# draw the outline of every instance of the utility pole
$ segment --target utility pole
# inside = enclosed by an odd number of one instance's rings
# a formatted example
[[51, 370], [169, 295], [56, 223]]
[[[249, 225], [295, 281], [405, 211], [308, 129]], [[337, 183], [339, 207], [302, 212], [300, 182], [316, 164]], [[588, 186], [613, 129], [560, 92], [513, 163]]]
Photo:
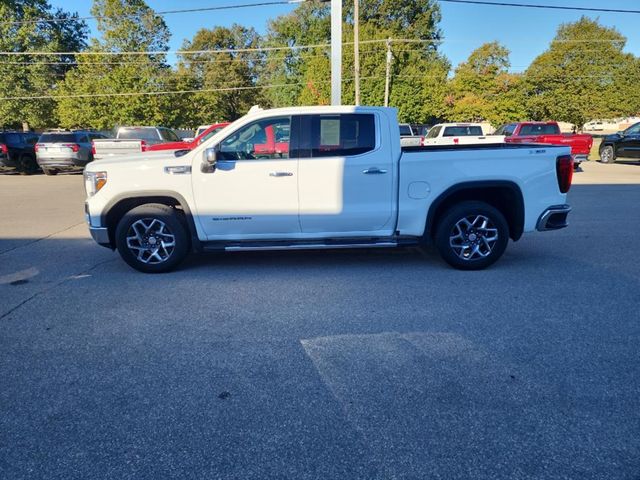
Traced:
[[354, 0], [354, 72], [355, 94], [355, 104], [356, 106], [360, 105], [360, 73], [359, 50], [359, 0]]
[[342, 0], [331, 0], [331, 105], [341, 105], [342, 63]]
[[391, 40], [389, 37], [386, 43], [387, 47], [386, 66], [385, 89], [385, 93], [384, 106], [388, 108], [389, 102], [390, 77], [391, 71], [392, 55], [391, 44]]

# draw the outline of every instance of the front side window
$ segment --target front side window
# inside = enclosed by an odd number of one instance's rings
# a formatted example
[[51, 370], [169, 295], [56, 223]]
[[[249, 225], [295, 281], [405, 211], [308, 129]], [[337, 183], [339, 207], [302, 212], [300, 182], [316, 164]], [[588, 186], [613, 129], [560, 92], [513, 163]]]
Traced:
[[374, 150], [376, 142], [375, 135], [375, 117], [371, 114], [342, 114], [338, 115], [319, 115], [311, 117], [311, 157], [348, 156], [359, 155]]
[[279, 117], [266, 119], [257, 121], [243, 127], [229, 136], [221, 142], [219, 158], [223, 160], [238, 160], [271, 159], [289, 158], [289, 135], [291, 122], [289, 117]]
[[176, 142], [180, 141], [180, 139], [176, 133], [171, 130], [167, 129], [160, 129], [160, 134], [163, 140], [166, 141], [172, 142]]
[[640, 123], [637, 124], [632, 126], [628, 128], [625, 132], [626, 135], [633, 135], [640, 134]]
[[426, 137], [427, 138], [437, 138], [439, 134], [442, 127], [438, 126], [437, 127], [433, 127], [428, 133]]

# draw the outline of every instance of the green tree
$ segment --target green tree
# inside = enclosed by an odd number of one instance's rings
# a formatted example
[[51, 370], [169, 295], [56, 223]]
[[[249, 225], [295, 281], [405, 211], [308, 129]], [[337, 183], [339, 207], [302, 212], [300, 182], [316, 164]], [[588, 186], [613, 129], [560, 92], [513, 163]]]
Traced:
[[548, 50], [536, 58], [526, 72], [524, 79], [524, 85], [527, 104], [531, 117], [537, 120], [550, 119], [569, 122], [580, 128], [590, 119], [623, 116], [637, 113], [639, 109], [637, 87], [637, 81], [639, 72], [637, 59], [623, 51], [627, 39], [615, 29], [603, 26], [597, 21], [584, 17], [578, 21], [561, 25]]
[[30, 52], [76, 52], [86, 47], [87, 25], [78, 19], [77, 14], [70, 14], [59, 9], [53, 9], [46, 0], [6, 0], [0, 3], [0, 51], [23, 53], [25, 55], [5, 56], [0, 57], [0, 99], [0, 126], [17, 128], [27, 123], [32, 127], [43, 127], [52, 126], [57, 123], [55, 116], [55, 101], [51, 99], [15, 99], [15, 97], [26, 97], [49, 96], [54, 89], [56, 83], [72, 67], [75, 57], [67, 55], [29, 55]]
[[[402, 39], [411, 38], [412, 42], [392, 41], [393, 58], [390, 105], [397, 107], [401, 120], [421, 122], [441, 115], [444, 109], [445, 92], [444, 87], [450, 66], [446, 60], [437, 53], [437, 46], [442, 36], [438, 27], [440, 12], [437, 2], [412, 0], [361, 0], [360, 41], [361, 103], [367, 105], [382, 105], [384, 101], [386, 52], [386, 38]], [[270, 52], [266, 59], [266, 67], [260, 78], [262, 84], [291, 85], [286, 87], [272, 88], [264, 90], [270, 103], [277, 106], [326, 104], [330, 102], [330, 68], [329, 49], [325, 46], [330, 40], [330, 11], [327, 4], [315, 3], [303, 3], [292, 13], [279, 17], [270, 23], [264, 45], [271, 47], [292, 46], [292, 50]], [[343, 32], [343, 104], [354, 104], [354, 70], [352, 9], [350, 5], [346, 10]], [[294, 48], [310, 45], [314, 48]]]
[[[184, 120], [179, 114], [178, 102], [181, 96], [149, 94], [153, 92], [171, 91], [178, 81], [166, 63], [164, 52], [168, 50], [169, 31], [162, 18], [158, 16], [141, 0], [95, 0], [91, 13], [97, 17], [98, 30], [102, 33], [102, 39], [92, 39], [88, 53], [78, 58], [78, 67], [70, 71], [59, 85], [58, 113], [61, 125], [67, 127], [90, 127], [102, 129], [109, 129], [118, 124], [165, 124], [171, 126], [180, 126]], [[147, 52], [143, 54], [133, 55], [124, 52]]]
[[[224, 120], [234, 120], [247, 113], [250, 107], [263, 101], [260, 89], [256, 88], [258, 71], [261, 67], [264, 55], [258, 51], [251, 51], [259, 46], [260, 38], [255, 29], [234, 25], [230, 28], [218, 27], [198, 31], [192, 40], [184, 43], [183, 50], [190, 51], [215, 50], [219, 52], [186, 54], [182, 55], [178, 68], [178, 75], [186, 79], [191, 88], [205, 90], [192, 96], [190, 115], [194, 123], [208, 123]], [[220, 89], [230, 90], [214, 91]]]
[[447, 101], [449, 108], [446, 116], [450, 119], [456, 121], [481, 121], [486, 120], [495, 125], [523, 118], [525, 114], [524, 106], [521, 99], [520, 76], [509, 73], [510, 64], [509, 57], [509, 50], [497, 42], [491, 42], [483, 45], [472, 52], [467, 61], [460, 64], [457, 68], [449, 86], [450, 92]]

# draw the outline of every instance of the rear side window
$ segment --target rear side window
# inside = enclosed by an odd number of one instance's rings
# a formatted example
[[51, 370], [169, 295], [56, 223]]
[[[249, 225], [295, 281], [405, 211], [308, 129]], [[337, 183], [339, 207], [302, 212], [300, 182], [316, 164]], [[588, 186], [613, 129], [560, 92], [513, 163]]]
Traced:
[[544, 124], [531, 124], [529, 125], [523, 125], [520, 130], [520, 135], [551, 135], [560, 133], [558, 125]]
[[160, 138], [156, 129], [154, 128], [128, 128], [119, 130], [118, 135], [117, 134], [118, 139], [128, 139], [145, 140], [152, 141], [159, 140]]
[[72, 143], [76, 141], [76, 134], [72, 133], [45, 133], [39, 138], [39, 143]]
[[451, 126], [449, 127], [445, 127], [443, 137], [466, 136], [483, 136], [482, 128], [479, 126]]
[[375, 119], [373, 114], [341, 114], [337, 115], [315, 115], [301, 116], [301, 128], [300, 155], [304, 157], [310, 153], [310, 157], [323, 157], [350, 156], [359, 155], [374, 150], [376, 145], [375, 130]]

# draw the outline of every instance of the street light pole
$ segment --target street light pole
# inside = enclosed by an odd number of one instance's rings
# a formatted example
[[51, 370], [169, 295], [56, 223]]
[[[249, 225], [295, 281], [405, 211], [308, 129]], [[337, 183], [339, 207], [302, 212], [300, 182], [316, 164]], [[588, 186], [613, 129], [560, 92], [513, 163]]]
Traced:
[[342, 0], [331, 0], [331, 101], [332, 105], [341, 105], [342, 63]]
[[359, 0], [354, 0], [354, 72], [355, 94], [355, 104], [356, 106], [360, 105], [360, 73], [359, 50]]
[[389, 102], [390, 79], [391, 71], [391, 66], [393, 55], [392, 57], [391, 43], [391, 39], [389, 38], [386, 43], [387, 47], [386, 67], [385, 84], [385, 91], [384, 106], [388, 108]]

